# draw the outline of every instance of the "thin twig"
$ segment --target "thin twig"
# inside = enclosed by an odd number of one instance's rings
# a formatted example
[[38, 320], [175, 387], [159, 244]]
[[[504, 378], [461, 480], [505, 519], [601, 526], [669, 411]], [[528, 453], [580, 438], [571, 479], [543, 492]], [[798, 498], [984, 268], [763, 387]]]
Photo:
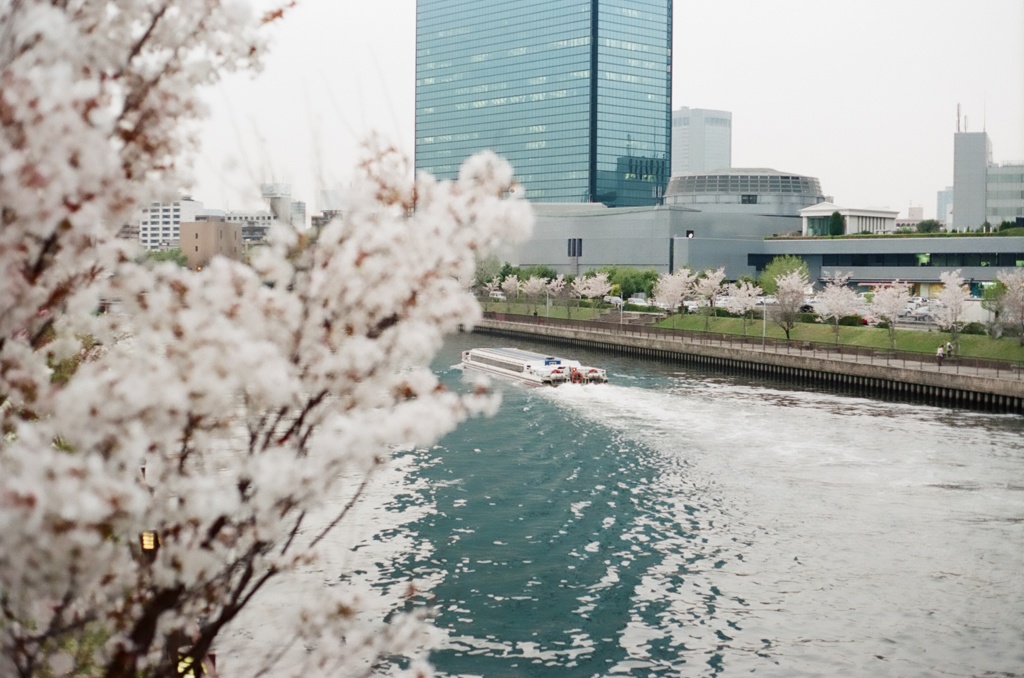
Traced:
[[346, 504], [338, 515], [332, 521], [310, 544], [309, 548], [312, 549], [347, 515], [364, 492], [367, 487], [372, 476], [372, 468], [365, 476], [354, 494]]

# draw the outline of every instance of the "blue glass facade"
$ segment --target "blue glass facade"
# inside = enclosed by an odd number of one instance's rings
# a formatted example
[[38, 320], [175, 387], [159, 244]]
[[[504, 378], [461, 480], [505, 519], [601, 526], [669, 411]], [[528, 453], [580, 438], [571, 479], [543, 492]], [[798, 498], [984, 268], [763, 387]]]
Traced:
[[417, 7], [416, 167], [442, 178], [454, 178], [464, 158], [484, 148], [493, 150], [510, 160], [530, 200], [542, 202], [601, 202], [618, 206], [659, 204], [669, 177], [671, 102], [671, 0], [524, 0], [515, 4], [493, 0], [419, 0]]

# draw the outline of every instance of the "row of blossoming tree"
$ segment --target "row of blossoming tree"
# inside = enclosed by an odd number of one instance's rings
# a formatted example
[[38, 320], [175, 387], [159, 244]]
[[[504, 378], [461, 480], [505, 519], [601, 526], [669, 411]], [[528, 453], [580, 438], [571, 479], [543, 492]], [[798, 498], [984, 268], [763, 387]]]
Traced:
[[510, 274], [502, 278], [494, 277], [484, 283], [483, 290], [487, 295], [501, 291], [510, 306], [514, 299], [524, 298], [535, 310], [541, 299], [560, 301], [566, 306], [567, 316], [571, 317], [573, 304], [583, 299], [603, 299], [612, 288], [607, 273], [595, 271], [585, 275], [575, 276], [568, 284], [564, 274], [558, 274], [549, 278], [533, 275], [521, 280], [517, 274]]
[[[670, 274], [662, 274], [655, 285], [654, 296], [662, 307], [675, 312], [686, 300], [693, 300], [705, 319], [704, 330], [708, 331], [710, 318], [719, 302], [728, 310], [742, 316], [744, 335], [753, 312], [759, 305], [765, 308], [766, 317], [781, 328], [789, 339], [804, 309], [808, 308], [807, 298], [811, 290], [806, 266], [791, 265], [777, 272], [768, 282], [775, 296], [769, 305], [763, 297], [763, 288], [749, 281], [724, 282], [724, 268], [697, 272], [682, 268]], [[897, 323], [906, 314], [911, 298], [911, 284], [897, 280], [876, 286], [866, 305], [849, 284], [851, 274], [836, 270], [827, 272], [817, 300], [816, 315], [832, 325], [835, 341], [839, 341], [841, 319], [863, 313], [870, 313], [886, 324], [891, 349], [896, 349]], [[995, 291], [988, 305], [999, 325], [1019, 333], [1024, 345], [1024, 269], [1015, 268], [998, 271]], [[955, 347], [965, 326], [966, 304], [971, 297], [970, 290], [958, 269], [940, 273], [941, 289], [937, 297], [935, 324], [950, 333], [950, 341]]]
[[[0, 511], [0, 676], [176, 676], [183, 662], [199, 665], [228, 633], [244, 640], [238, 619], [276, 585], [286, 591], [322, 558], [331, 531], [356, 529], [345, 521], [396, 445], [428, 445], [467, 417], [494, 409], [495, 399], [480, 388], [460, 394], [444, 389], [428, 366], [445, 335], [477, 321], [481, 309], [468, 289], [477, 259], [528, 234], [532, 218], [526, 204], [513, 198], [511, 167], [487, 153], [469, 160], [454, 183], [415, 176], [406, 156], [379, 140], [367, 143], [350, 211], [314, 237], [279, 224], [249, 265], [218, 259], [198, 273], [170, 264], [139, 263], [136, 246], [114, 237], [149, 201], [174, 199], [196, 148], [195, 122], [203, 112], [198, 90], [227, 72], [258, 67], [265, 50], [265, 32], [283, 11], [255, 16], [245, 3], [211, 0], [17, 1], [0, 3]], [[321, 676], [366, 675], [393, 657], [410, 673], [428, 674], [418, 613], [366, 616], [361, 590], [315, 587], [274, 613], [275, 635], [227, 658], [229, 675]]]

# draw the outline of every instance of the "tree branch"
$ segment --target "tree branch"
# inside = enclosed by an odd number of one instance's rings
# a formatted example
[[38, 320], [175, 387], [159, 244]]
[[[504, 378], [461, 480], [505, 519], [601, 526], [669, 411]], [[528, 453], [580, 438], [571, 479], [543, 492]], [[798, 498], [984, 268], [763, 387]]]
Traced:
[[[345, 505], [340, 512], [314, 539], [310, 544], [308, 548], [312, 549], [346, 516], [365, 491], [372, 476], [372, 467], [365, 475], [359, 486], [354, 494]], [[379, 461], [375, 460], [374, 466], [379, 465]]]
[[[328, 391], [325, 389], [309, 400], [303, 408], [299, 415], [288, 429], [277, 439], [276, 443], [280, 445], [284, 444], [294, 433], [300, 429], [309, 413], [328, 395]], [[303, 436], [304, 441], [307, 436]]]

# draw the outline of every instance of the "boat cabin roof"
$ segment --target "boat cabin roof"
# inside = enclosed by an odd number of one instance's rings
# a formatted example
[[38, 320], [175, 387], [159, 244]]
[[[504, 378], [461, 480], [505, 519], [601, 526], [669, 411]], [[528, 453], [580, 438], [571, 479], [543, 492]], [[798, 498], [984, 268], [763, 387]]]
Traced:
[[500, 357], [526, 363], [540, 363], [546, 365], [576, 365], [577, 361], [551, 356], [526, 350], [504, 347], [506, 348], [484, 348], [472, 349], [476, 352], [482, 355], [490, 355], [496, 357]]

